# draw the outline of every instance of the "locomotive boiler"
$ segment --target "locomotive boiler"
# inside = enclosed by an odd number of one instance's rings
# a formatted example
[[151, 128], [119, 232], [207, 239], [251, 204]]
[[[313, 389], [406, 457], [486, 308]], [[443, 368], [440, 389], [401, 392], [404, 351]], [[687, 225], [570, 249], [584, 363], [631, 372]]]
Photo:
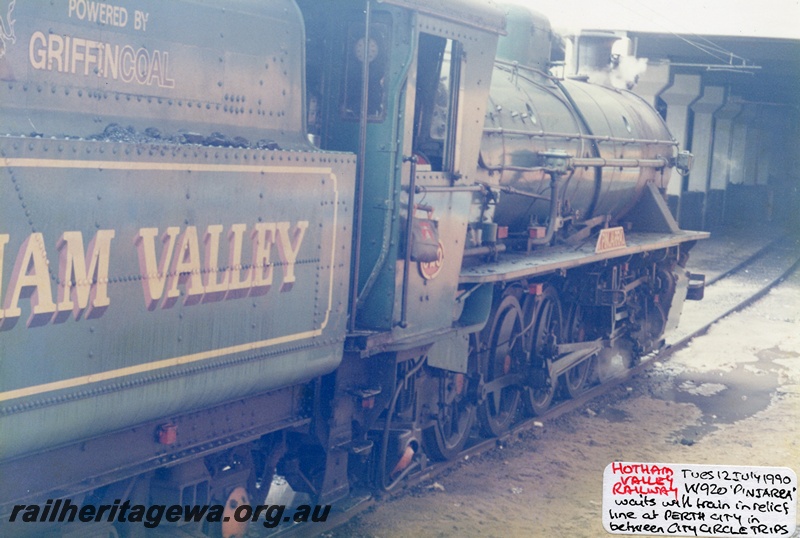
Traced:
[[[619, 222], [639, 199], [649, 183], [663, 190], [666, 186], [670, 161], [677, 156], [676, 146], [661, 117], [636, 94], [596, 84], [589, 84], [582, 78], [561, 80], [548, 74], [551, 32], [547, 19], [515, 7], [511, 12], [511, 36], [500, 39], [480, 157], [481, 166], [492, 175], [495, 184], [531, 194], [551, 196], [551, 175], [543, 164], [543, 155], [555, 150], [570, 158], [572, 165], [553, 201], [566, 206], [560, 209], [560, 216], [574, 215], [577, 222], [585, 222], [601, 215], [607, 215], [610, 221]], [[498, 202], [495, 218], [498, 224], [519, 230], [531, 223], [545, 222], [551, 218], [551, 204], [532, 204], [522, 196], [505, 196]]]
[[[275, 472], [322, 504], [342, 499], [356, 489], [391, 490], [435, 459], [453, 458], [474, 437], [501, 435], [523, 416], [545, 412], [554, 398], [574, 396], [663, 345], [663, 333], [678, 321], [683, 300], [702, 296], [702, 279], [684, 270], [689, 247], [707, 234], [679, 230], [662, 198], [672, 168], [688, 165], [657, 113], [632, 93], [552, 76], [548, 70], [552, 33], [545, 17], [476, 0], [317, 0], [142, 2], [54, 1], [45, 6], [18, 0], [1, 5], [0, 103], [0, 427], [0, 513], [47, 500], [188, 504], [219, 503], [232, 513], [238, 505], [263, 503]], [[239, 521], [214, 521], [203, 530], [225, 536], [244, 535]], [[99, 535], [121, 522], [97, 520]]]

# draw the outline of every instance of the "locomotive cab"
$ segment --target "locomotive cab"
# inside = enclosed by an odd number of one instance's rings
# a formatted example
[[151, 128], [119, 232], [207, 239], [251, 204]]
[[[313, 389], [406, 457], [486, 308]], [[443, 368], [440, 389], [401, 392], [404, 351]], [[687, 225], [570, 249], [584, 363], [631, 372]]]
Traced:
[[320, 100], [312, 134], [323, 149], [354, 151], [360, 155], [360, 227], [356, 229], [357, 269], [353, 286], [351, 330], [390, 333], [393, 340], [411, 339], [452, 327], [457, 318], [453, 311], [474, 181], [492, 61], [491, 54], [503, 24], [503, 14], [475, 1], [455, 0], [436, 2], [422, 10], [420, 1], [394, 0], [371, 4], [368, 14], [351, 2], [339, 2], [341, 18], [332, 21], [315, 2], [299, 2], [308, 27], [307, 77], [309, 94]]

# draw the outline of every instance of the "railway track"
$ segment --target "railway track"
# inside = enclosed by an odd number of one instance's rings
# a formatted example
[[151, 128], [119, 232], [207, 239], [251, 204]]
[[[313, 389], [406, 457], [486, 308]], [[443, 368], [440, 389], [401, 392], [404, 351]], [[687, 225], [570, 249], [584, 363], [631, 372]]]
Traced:
[[792, 240], [783, 237], [774, 240], [730, 268], [716, 275], [707, 282], [704, 301], [685, 303], [680, 327], [666, 336], [666, 342], [662, 349], [645, 357], [623, 374], [590, 388], [578, 397], [558, 401], [543, 415], [520, 420], [507, 433], [495, 438], [474, 438], [456, 459], [431, 463], [422, 471], [408, 477], [397, 490], [376, 495], [366, 491], [356, 492], [348, 499], [335, 505], [327, 521], [323, 523], [280, 527], [265, 534], [262, 529], [251, 536], [290, 536], [309, 537], [329, 533], [365, 510], [396, 497], [459, 467], [466, 461], [505, 444], [526, 431], [538, 427], [561, 416], [584, 408], [592, 401], [612, 391], [652, 366], [654, 362], [665, 362], [673, 354], [687, 346], [691, 340], [706, 333], [712, 325], [730, 314], [745, 308], [758, 300], [800, 267], [800, 247]]

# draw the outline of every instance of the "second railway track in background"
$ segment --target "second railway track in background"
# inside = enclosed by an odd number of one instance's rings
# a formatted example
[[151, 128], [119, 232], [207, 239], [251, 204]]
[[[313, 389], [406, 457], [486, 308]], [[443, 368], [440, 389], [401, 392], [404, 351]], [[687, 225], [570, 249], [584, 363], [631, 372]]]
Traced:
[[409, 477], [398, 489], [375, 497], [370, 492], [354, 493], [348, 500], [335, 505], [327, 522], [281, 528], [259, 536], [316, 536], [336, 529], [363, 511], [380, 503], [386, 502], [464, 464], [468, 459], [485, 453], [509, 442], [525, 431], [538, 427], [568, 413], [581, 409], [590, 402], [610, 392], [657, 362], [666, 361], [674, 353], [686, 347], [693, 338], [703, 335], [712, 325], [730, 314], [745, 308], [762, 297], [800, 267], [800, 245], [795, 239], [784, 236], [774, 240], [733, 266], [708, 278], [703, 301], [685, 303], [679, 328], [665, 335], [667, 344], [660, 350], [644, 357], [632, 368], [602, 384], [592, 386], [578, 397], [559, 401], [542, 415], [523, 419], [501, 437], [473, 440], [458, 457], [448, 461], [430, 463], [423, 471]]

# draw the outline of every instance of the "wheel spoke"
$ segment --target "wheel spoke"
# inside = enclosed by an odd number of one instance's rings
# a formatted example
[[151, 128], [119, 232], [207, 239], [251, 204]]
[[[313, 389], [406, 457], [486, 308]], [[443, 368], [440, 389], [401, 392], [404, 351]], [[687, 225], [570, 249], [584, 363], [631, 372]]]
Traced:
[[[563, 394], [568, 397], [575, 398], [584, 392], [587, 388], [591, 370], [592, 371], [593, 359], [587, 359], [582, 362], [577, 364], [564, 373], [561, 379]], [[574, 304], [567, 318], [567, 326], [565, 332], [566, 341], [570, 343], [576, 343], [585, 341], [586, 337], [585, 317], [583, 308], [578, 304]]]
[[499, 390], [492, 393], [490, 397], [492, 398], [493, 408], [497, 414], [501, 408], [502, 390]]

